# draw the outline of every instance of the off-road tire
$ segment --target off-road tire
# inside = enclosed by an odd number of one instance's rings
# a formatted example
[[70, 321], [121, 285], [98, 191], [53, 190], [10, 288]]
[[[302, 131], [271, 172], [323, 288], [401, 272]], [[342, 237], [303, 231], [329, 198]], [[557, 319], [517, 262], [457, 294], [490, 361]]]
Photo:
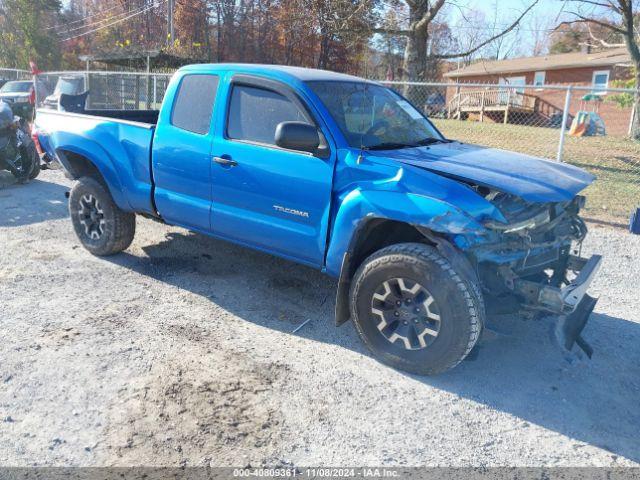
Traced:
[[[135, 214], [123, 211], [114, 202], [108, 190], [104, 184], [92, 177], [81, 177], [73, 187], [69, 197], [69, 211], [75, 232], [82, 245], [91, 253], [98, 256], [108, 256], [123, 251], [132, 243], [135, 233]], [[96, 240], [87, 234], [85, 226], [81, 222], [81, 199], [92, 197], [96, 199], [101, 209], [104, 222], [100, 236]]]
[[32, 159], [32, 166], [31, 171], [28, 177], [30, 181], [34, 179], [39, 175], [41, 170], [40, 159], [39, 155], [35, 147], [35, 145], [32, 140], [24, 148], [27, 153]]
[[[364, 261], [355, 274], [350, 288], [350, 307], [356, 330], [367, 347], [383, 362], [395, 368], [420, 375], [434, 375], [453, 368], [467, 356], [478, 340], [484, 320], [484, 306], [479, 288], [452, 268], [451, 263], [432, 246], [418, 243], [403, 243], [386, 247], [373, 254]], [[433, 343], [422, 349], [408, 350], [398, 342], [392, 343], [377, 328], [377, 317], [371, 312], [373, 296], [380, 283], [394, 278], [405, 278], [421, 284], [432, 295], [440, 312], [440, 330]]]

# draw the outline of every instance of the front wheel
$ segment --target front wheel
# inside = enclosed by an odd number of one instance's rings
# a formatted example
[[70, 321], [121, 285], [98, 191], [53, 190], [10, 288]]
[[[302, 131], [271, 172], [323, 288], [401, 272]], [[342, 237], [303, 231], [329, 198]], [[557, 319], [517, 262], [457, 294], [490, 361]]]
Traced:
[[69, 198], [69, 209], [72, 222], [75, 232], [83, 246], [91, 253], [98, 256], [105, 256], [117, 253], [127, 248], [133, 240], [135, 232], [135, 214], [123, 211], [116, 205], [106, 187], [93, 177], [81, 177], [72, 189]]
[[424, 375], [436, 374], [452, 368], [465, 358], [478, 340], [483, 320], [483, 307], [473, 285], [454, 270], [450, 263], [433, 247], [416, 243], [405, 243], [390, 246], [375, 253], [364, 261], [354, 276], [350, 293], [351, 312], [357, 330], [364, 343], [381, 361], [401, 370]]

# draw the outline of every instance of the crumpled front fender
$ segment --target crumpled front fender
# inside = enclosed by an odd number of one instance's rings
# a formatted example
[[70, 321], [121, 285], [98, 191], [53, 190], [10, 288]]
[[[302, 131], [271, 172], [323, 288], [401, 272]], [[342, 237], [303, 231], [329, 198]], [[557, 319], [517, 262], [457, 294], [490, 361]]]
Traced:
[[340, 273], [343, 256], [348, 250], [353, 238], [364, 223], [373, 219], [386, 219], [403, 222], [437, 232], [453, 235], [457, 234], [480, 235], [487, 231], [479, 222], [456, 207], [442, 200], [418, 194], [381, 190], [367, 191], [359, 189], [355, 189], [342, 197], [331, 232], [331, 239], [327, 253], [326, 264], [326, 273], [337, 277]]

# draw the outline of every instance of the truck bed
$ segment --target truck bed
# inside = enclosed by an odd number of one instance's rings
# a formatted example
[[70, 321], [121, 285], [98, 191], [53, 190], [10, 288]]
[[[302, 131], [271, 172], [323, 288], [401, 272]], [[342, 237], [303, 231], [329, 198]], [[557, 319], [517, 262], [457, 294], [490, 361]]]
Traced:
[[151, 200], [152, 185], [151, 166], [151, 149], [158, 112], [149, 110], [86, 110], [81, 113], [41, 109], [36, 111], [36, 128], [48, 153], [61, 152], [57, 157], [62, 161], [69, 153], [89, 158], [111, 185], [117, 185], [111, 192], [118, 206], [124, 210], [142, 212], [153, 214], [154, 210]]

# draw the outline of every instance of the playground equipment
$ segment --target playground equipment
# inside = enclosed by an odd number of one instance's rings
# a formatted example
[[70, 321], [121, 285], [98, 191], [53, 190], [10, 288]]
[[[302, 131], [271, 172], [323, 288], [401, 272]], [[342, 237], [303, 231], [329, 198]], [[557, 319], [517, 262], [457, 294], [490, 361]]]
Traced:
[[[585, 136], [606, 135], [606, 130], [604, 122], [599, 115], [599, 108], [602, 101], [601, 96], [594, 94], [586, 94], [581, 100], [580, 109], [574, 118], [569, 131], [569, 135], [580, 137]], [[587, 111], [588, 106], [591, 102], [591, 111]]]

